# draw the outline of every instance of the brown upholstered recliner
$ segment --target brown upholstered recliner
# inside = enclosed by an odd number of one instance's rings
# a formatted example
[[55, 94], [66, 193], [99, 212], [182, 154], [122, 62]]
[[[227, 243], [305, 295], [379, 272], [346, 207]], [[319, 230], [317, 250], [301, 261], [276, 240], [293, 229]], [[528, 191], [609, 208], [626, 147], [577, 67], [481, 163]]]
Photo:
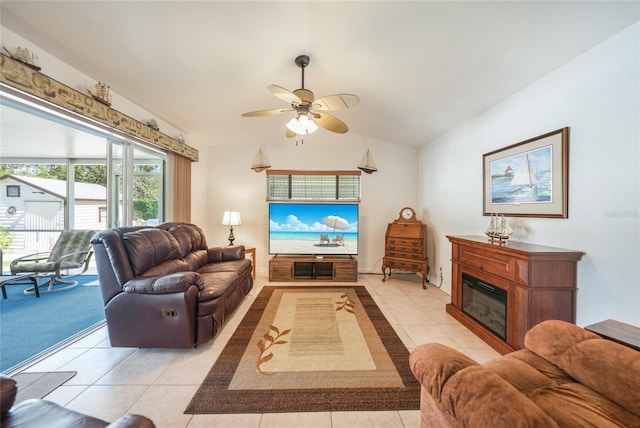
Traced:
[[196, 225], [185, 223], [165, 223], [155, 227], [126, 227], [102, 231], [95, 235], [92, 240], [105, 309], [106, 319], [111, 345], [118, 347], [147, 347], [186, 348], [209, 341], [214, 337], [253, 286], [251, 261], [245, 258], [244, 246], [235, 246], [208, 248], [203, 231]]
[[140, 415], [127, 414], [111, 423], [68, 409], [49, 401], [38, 399], [28, 399], [13, 406], [17, 393], [17, 386], [15, 380], [0, 374], [0, 415], [2, 428], [10, 428], [14, 427], [27, 428], [31, 427], [36, 428], [42, 427], [53, 428], [81, 427], [86, 428], [152, 428], [156, 426], [150, 419]]
[[410, 367], [421, 384], [421, 427], [471, 427], [475, 428], [520, 427], [540, 428], [545, 427], [640, 427], [640, 352], [615, 342], [601, 338], [596, 334], [564, 321], [547, 320], [531, 328], [525, 335], [525, 348], [499, 357], [481, 365], [455, 349], [436, 343], [424, 344], [413, 350], [410, 356]]

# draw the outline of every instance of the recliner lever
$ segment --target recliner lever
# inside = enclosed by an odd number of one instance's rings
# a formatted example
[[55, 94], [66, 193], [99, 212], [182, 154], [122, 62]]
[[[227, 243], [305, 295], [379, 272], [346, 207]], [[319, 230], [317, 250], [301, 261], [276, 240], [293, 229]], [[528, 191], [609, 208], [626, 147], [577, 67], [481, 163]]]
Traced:
[[177, 311], [174, 309], [172, 309], [162, 308], [162, 316], [165, 317], [177, 317]]

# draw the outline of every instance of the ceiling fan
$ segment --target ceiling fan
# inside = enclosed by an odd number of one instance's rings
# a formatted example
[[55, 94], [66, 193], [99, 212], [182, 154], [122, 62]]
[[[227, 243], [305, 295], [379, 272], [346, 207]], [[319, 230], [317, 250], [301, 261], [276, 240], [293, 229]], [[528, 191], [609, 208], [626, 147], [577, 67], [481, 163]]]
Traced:
[[277, 97], [290, 104], [290, 108], [264, 110], [242, 113], [243, 117], [255, 117], [272, 115], [295, 111], [296, 116], [287, 123], [286, 136], [291, 138], [297, 135], [307, 135], [318, 129], [318, 125], [332, 132], [344, 134], [348, 131], [348, 127], [344, 122], [327, 112], [351, 108], [359, 103], [359, 97], [352, 94], [336, 94], [315, 99], [312, 91], [304, 88], [304, 70], [308, 65], [311, 59], [306, 55], [296, 57], [295, 62], [302, 72], [302, 87], [293, 91], [293, 92], [274, 84], [268, 86], [268, 90]]

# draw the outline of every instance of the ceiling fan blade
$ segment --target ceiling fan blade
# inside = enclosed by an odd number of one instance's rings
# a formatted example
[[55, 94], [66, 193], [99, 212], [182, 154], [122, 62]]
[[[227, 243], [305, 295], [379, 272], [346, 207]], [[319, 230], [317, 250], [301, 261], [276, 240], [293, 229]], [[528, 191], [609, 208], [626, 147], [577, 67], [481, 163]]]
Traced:
[[258, 111], [248, 112], [241, 114], [241, 116], [246, 117], [255, 117], [272, 115], [293, 111], [292, 109], [270, 109], [268, 110], [262, 110]]
[[332, 111], [346, 109], [356, 106], [360, 101], [359, 97], [355, 95], [351, 94], [336, 94], [322, 97], [314, 101], [312, 105], [312, 108], [323, 111]]
[[287, 127], [286, 129], [286, 137], [288, 138], [292, 138], [296, 136], [296, 134], [288, 129]]
[[280, 99], [290, 104], [296, 105], [296, 106], [302, 103], [302, 101], [297, 95], [290, 91], [284, 88], [273, 84], [268, 86], [269, 91], [274, 95]]
[[337, 118], [333, 116], [326, 113], [316, 113], [318, 112], [312, 114], [313, 120], [320, 126], [332, 132], [338, 133], [342, 134], [348, 132], [348, 126], [344, 122]]

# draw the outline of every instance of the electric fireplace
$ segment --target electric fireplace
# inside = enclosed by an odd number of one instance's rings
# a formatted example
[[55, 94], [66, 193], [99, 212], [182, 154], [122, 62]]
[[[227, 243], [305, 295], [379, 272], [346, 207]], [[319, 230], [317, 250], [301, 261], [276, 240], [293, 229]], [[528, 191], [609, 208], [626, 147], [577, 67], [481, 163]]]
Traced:
[[504, 340], [506, 340], [507, 291], [479, 279], [466, 273], [462, 273], [462, 311], [490, 330]]
[[557, 319], [575, 323], [575, 297], [577, 289], [577, 262], [584, 256], [582, 252], [513, 241], [505, 245], [495, 245], [487, 241], [486, 236], [447, 236], [452, 245], [451, 303], [446, 305], [446, 312], [499, 352], [505, 354], [524, 348], [524, 336], [531, 327], [547, 319]]

